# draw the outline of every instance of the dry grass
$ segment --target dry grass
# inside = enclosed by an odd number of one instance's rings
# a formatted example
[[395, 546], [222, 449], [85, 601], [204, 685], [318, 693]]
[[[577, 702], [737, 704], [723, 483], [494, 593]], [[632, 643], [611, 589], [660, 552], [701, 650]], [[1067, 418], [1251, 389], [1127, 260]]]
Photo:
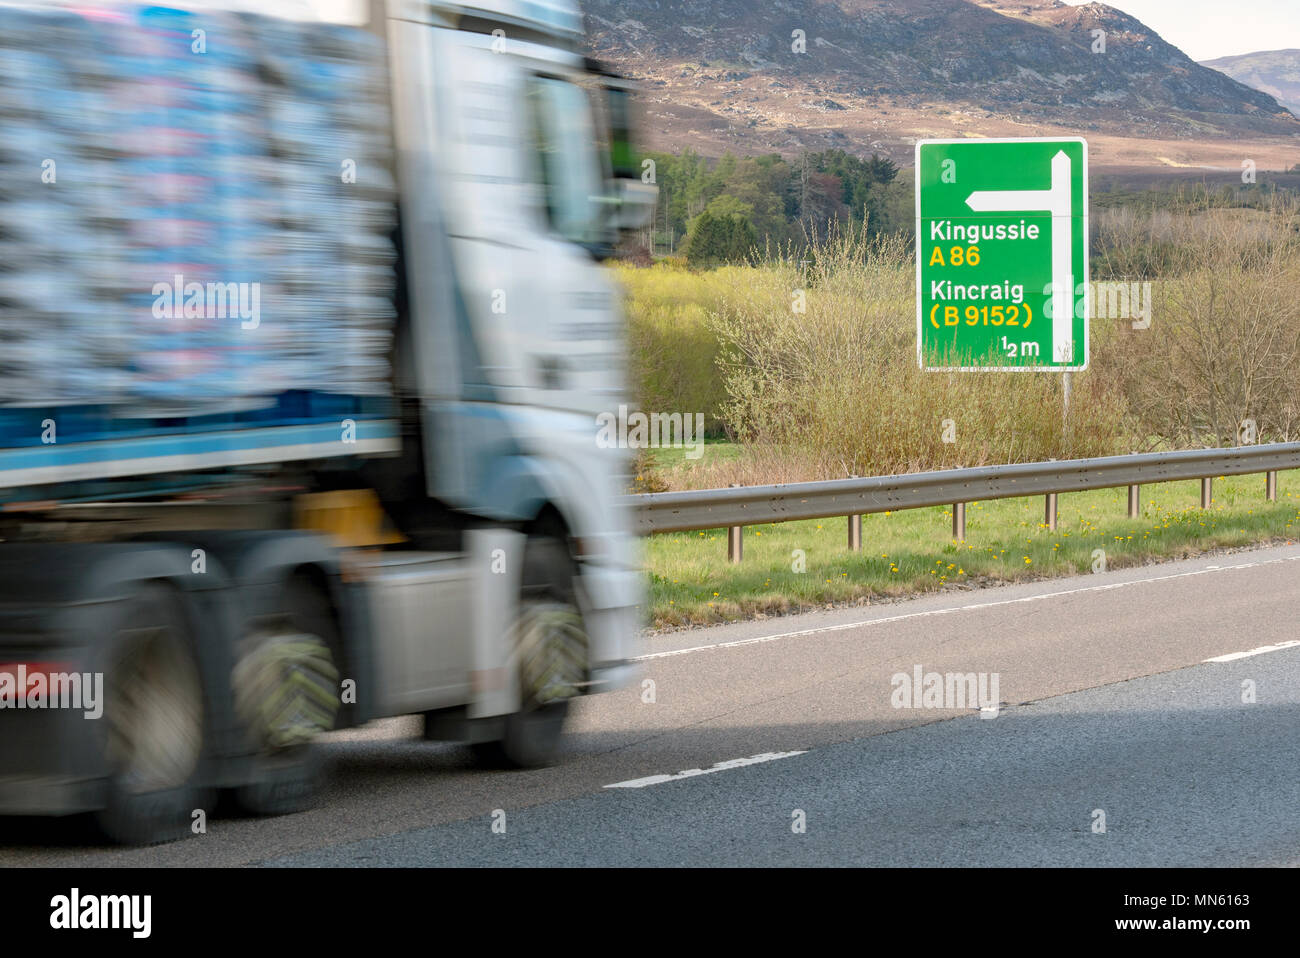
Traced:
[[[914, 264], [910, 245], [895, 240], [868, 241], [861, 235], [837, 232], [813, 250], [808, 262], [770, 251], [758, 264], [699, 273], [664, 267], [619, 270], [631, 294], [631, 339], [643, 410], [700, 412], [741, 446], [739, 454], [715, 457], [656, 482], [677, 488], [782, 482], [1125, 453], [1145, 449], [1234, 444], [1242, 420], [1255, 420], [1257, 441], [1294, 439], [1300, 431], [1300, 212], [1294, 200], [1280, 199], [1267, 211], [1186, 207], [1137, 215], [1110, 209], [1095, 225], [1094, 247], [1106, 250], [1107, 277], [1152, 282], [1153, 314], [1150, 329], [1133, 329], [1131, 320], [1092, 320], [1090, 368], [1073, 376], [1069, 424], [1063, 425], [1060, 375], [924, 373], [915, 360]], [[945, 420], [951, 421], [955, 442], [945, 442]], [[802, 290], [804, 310], [793, 308]]]

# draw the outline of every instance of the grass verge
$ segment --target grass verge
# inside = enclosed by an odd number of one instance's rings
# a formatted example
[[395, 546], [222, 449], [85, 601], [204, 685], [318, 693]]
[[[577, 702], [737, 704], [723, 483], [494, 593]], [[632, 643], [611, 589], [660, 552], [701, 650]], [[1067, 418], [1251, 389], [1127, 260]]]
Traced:
[[651, 622], [655, 629], [708, 624], [762, 615], [783, 614], [841, 603], [860, 602], [1087, 572], [1104, 557], [1105, 568], [1113, 569], [1184, 557], [1214, 549], [1300, 539], [1300, 472], [1279, 473], [1279, 501], [1265, 501], [1263, 474], [1216, 479], [1211, 509], [1199, 509], [1199, 484], [1192, 480], [1143, 486], [1141, 516], [1129, 520], [1125, 488], [1065, 494], [1058, 498], [1058, 530], [1045, 527], [1042, 496], [967, 504], [967, 540], [959, 544], [951, 538], [951, 508], [937, 507], [863, 516], [862, 552], [847, 551], [847, 520], [841, 517], [745, 527], [743, 563], [734, 566], [726, 561], [726, 529], [655, 535], [644, 542]]

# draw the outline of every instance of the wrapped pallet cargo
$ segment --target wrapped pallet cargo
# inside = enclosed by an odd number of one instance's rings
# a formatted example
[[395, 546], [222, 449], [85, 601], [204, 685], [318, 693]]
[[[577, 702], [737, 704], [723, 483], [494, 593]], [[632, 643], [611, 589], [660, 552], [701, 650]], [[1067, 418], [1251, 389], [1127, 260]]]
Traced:
[[0, 297], [0, 404], [13, 410], [91, 406], [113, 421], [220, 415], [273, 407], [289, 392], [368, 398], [387, 394], [393, 321], [394, 202], [384, 67], [377, 39], [365, 31], [235, 12], [138, 6], [72, 8], [0, 7]]

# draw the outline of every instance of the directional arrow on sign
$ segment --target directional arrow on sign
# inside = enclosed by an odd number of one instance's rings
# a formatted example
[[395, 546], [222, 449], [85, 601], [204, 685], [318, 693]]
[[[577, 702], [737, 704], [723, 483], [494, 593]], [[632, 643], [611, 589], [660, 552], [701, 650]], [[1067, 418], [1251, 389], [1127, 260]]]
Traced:
[[993, 190], [972, 192], [965, 202], [975, 212], [1028, 212], [1047, 211], [1052, 217], [1051, 260], [1052, 286], [1052, 329], [1054, 362], [1069, 363], [1073, 356], [1073, 291], [1075, 286], [1071, 258], [1071, 161], [1064, 151], [1059, 151], [1051, 159], [1051, 184], [1048, 190]]

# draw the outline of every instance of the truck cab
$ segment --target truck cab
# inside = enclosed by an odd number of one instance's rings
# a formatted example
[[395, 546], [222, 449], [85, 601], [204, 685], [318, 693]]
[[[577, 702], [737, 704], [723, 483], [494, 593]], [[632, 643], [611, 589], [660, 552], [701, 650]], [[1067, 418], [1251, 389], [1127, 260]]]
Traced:
[[[615, 503], [627, 466], [620, 451], [596, 448], [594, 417], [625, 402], [626, 356], [619, 290], [597, 259], [617, 241], [620, 225], [641, 225], [655, 197], [613, 159], [626, 141], [626, 125], [608, 122], [619, 115], [626, 88], [616, 79], [595, 71], [582, 51], [582, 17], [575, 3], [476, 2], [463, 4], [396, 1], [387, 20], [408, 311], [399, 322], [399, 336], [408, 336], [405, 396], [418, 396], [428, 496], [465, 513], [507, 522], [533, 522], [544, 509], [549, 522], [562, 524], [581, 569], [591, 620], [609, 619], [611, 632], [624, 635], [639, 586], [630, 530]], [[625, 655], [596, 637], [605, 631], [598, 625], [593, 636], [599, 661], [617, 661]]]

